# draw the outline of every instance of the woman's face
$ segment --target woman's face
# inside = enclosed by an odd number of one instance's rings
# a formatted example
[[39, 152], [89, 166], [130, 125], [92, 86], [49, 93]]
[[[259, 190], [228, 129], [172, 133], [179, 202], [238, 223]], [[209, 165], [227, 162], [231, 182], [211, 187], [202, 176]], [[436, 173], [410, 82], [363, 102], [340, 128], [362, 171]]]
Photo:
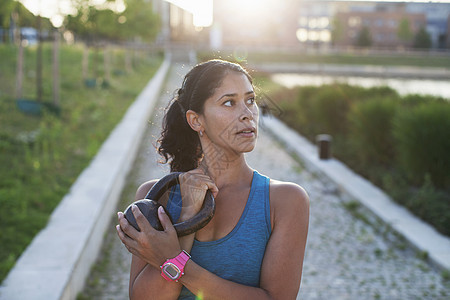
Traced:
[[200, 117], [207, 138], [217, 146], [227, 151], [232, 151], [236, 154], [248, 152], [253, 150], [256, 144], [258, 121], [258, 108], [255, 101], [255, 94], [252, 85], [246, 75], [238, 72], [231, 71], [226, 73], [220, 86], [216, 88], [214, 94], [205, 101], [203, 113]]

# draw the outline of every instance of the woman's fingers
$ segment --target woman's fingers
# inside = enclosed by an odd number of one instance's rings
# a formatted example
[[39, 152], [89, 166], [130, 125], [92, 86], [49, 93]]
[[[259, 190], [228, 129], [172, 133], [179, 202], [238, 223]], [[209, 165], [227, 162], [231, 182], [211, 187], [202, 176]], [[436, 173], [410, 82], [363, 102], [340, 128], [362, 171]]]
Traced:
[[115, 226], [118, 236], [129, 252], [135, 255], [155, 267], [159, 267], [164, 260], [168, 257], [174, 257], [181, 251], [177, 235], [175, 229], [172, 224], [169, 217], [163, 212], [161, 207], [158, 211], [158, 216], [165, 231], [158, 231], [152, 227], [148, 221], [137, 206], [132, 206], [132, 212], [141, 231], [137, 231], [125, 218], [122, 212], [118, 212], [119, 225]]
[[219, 191], [217, 187], [214, 182], [210, 181], [212, 182], [205, 182], [207, 186], [207, 190], [208, 188], [212, 193], [214, 197], [217, 197], [217, 195]]
[[117, 234], [119, 238], [128, 250], [131, 253], [135, 254], [135, 250], [134, 249], [136, 248], [137, 244], [135, 240], [131, 238], [122, 230], [121, 225], [117, 225], [116, 228]]
[[199, 189], [205, 191], [209, 189], [213, 194], [214, 197], [216, 197], [219, 191], [215, 183], [210, 177], [211, 176], [206, 175], [202, 169], [198, 168], [182, 174], [180, 176], [180, 180], [181, 184], [186, 185], [194, 189]]
[[161, 205], [158, 209], [158, 216], [162, 226], [165, 232], [170, 233], [175, 230], [175, 229], [169, 218], [165, 212], [162, 206]]
[[151, 225], [147, 219], [136, 205], [132, 205], [132, 212], [141, 231], [150, 236], [154, 234], [157, 230], [151, 226]]
[[131, 224], [127, 221], [122, 212], [118, 212], [118, 219], [121, 229], [127, 236], [133, 238], [131, 239], [136, 239], [138, 232]]

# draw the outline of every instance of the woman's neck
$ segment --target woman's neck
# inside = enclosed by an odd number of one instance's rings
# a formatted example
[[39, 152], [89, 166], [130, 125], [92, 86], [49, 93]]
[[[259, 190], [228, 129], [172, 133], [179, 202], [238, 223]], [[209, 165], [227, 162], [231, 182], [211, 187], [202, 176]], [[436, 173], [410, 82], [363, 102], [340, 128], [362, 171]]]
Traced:
[[226, 186], [247, 182], [249, 178], [251, 178], [253, 171], [247, 164], [243, 153], [239, 153], [227, 152], [211, 143], [204, 151], [204, 156], [199, 167], [203, 169], [211, 178], [216, 184], [219, 189]]

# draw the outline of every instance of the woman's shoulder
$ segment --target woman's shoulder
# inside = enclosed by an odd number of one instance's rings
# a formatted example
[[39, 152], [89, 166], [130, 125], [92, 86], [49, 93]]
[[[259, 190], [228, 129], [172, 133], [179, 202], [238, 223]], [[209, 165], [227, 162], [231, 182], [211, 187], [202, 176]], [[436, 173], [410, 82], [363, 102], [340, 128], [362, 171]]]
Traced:
[[147, 181], [141, 184], [138, 188], [135, 195], [135, 200], [137, 200], [144, 199], [146, 195], [147, 195], [149, 191], [158, 180], [159, 179], [152, 179], [154, 180]]
[[308, 195], [304, 188], [297, 184], [292, 182], [288, 182], [270, 179], [270, 194], [276, 198], [291, 199], [296, 199], [299, 201], [309, 201]]
[[294, 217], [300, 214], [305, 215], [309, 214], [309, 197], [307, 193], [304, 188], [297, 184], [292, 182], [287, 182], [270, 179], [270, 201], [272, 210], [276, 221], [277, 216], [283, 215], [283, 218], [290, 215]]

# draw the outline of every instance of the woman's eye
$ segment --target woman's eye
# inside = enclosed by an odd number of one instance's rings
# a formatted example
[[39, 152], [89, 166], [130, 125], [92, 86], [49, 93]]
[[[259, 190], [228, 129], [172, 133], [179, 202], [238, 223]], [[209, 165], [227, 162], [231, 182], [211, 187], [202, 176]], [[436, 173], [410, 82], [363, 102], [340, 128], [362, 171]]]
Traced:
[[248, 104], [254, 104], [255, 103], [255, 99], [253, 96], [251, 99], [250, 97], [247, 101]]
[[226, 107], [227, 106], [231, 107], [232, 105], [232, 100], [228, 100], [223, 103]]

